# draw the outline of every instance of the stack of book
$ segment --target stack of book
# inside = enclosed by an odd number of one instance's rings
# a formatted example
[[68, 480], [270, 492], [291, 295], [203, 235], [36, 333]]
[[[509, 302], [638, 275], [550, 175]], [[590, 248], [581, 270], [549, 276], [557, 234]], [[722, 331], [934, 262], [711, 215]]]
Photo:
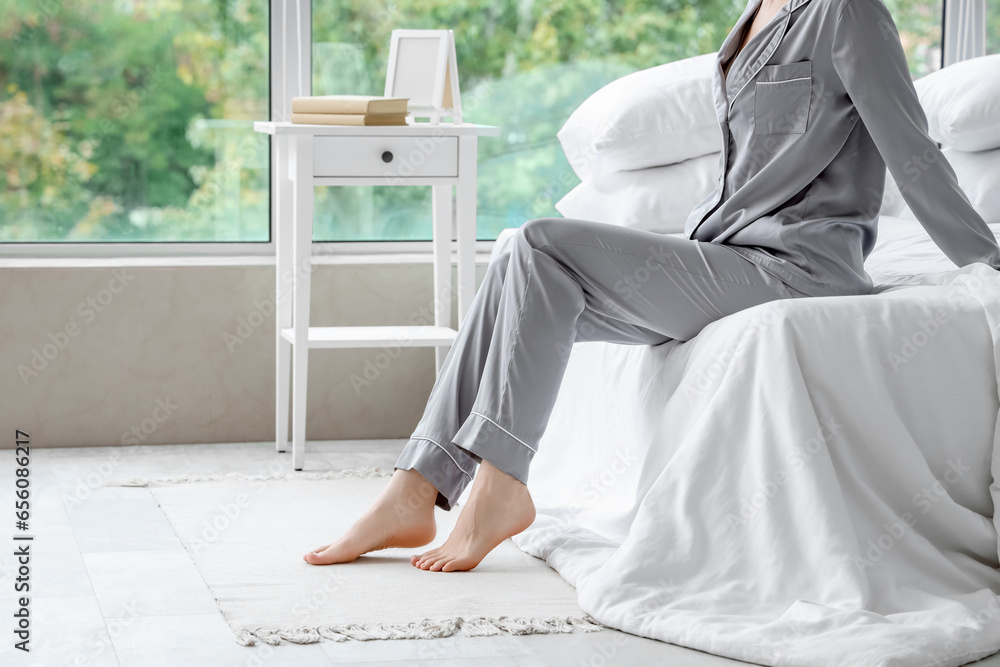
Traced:
[[408, 98], [394, 98], [374, 96], [346, 95], [332, 95], [330, 96], [298, 97], [292, 99], [292, 109], [291, 122], [297, 124], [372, 126], [406, 125]]

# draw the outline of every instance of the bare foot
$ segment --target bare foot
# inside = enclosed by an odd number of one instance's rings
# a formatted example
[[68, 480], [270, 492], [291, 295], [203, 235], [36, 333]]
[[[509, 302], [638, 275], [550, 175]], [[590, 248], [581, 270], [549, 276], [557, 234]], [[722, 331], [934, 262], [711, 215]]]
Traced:
[[315, 565], [325, 565], [350, 562], [366, 552], [394, 547], [412, 548], [422, 546], [432, 541], [436, 534], [434, 511], [437, 489], [416, 470], [404, 470], [396, 469], [387, 486], [373, 504], [341, 538], [335, 542], [318, 548], [302, 557], [306, 562]]
[[463, 508], [453, 531], [442, 546], [420, 555], [411, 557], [411, 563], [418, 568], [431, 571], [451, 571], [470, 570], [476, 567], [486, 555], [504, 540], [523, 531], [535, 520], [535, 509], [526, 485], [483, 460], [479, 468], [467, 505]]

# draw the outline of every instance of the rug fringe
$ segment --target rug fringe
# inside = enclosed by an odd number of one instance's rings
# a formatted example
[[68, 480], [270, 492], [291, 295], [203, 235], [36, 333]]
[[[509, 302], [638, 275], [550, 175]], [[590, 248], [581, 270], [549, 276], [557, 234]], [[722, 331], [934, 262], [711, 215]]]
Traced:
[[244, 646], [253, 646], [259, 641], [276, 647], [283, 642], [297, 644], [317, 643], [323, 639], [339, 642], [351, 640], [361, 641], [399, 639], [428, 639], [448, 637], [457, 634], [471, 637], [499, 635], [505, 633], [516, 635], [586, 632], [600, 631], [606, 627], [588, 615], [582, 617], [514, 618], [503, 616], [496, 618], [483, 618], [432, 620], [428, 619], [407, 624], [376, 624], [304, 627], [284, 630], [252, 629], [242, 629], [235, 632], [236, 642]]
[[156, 478], [148, 478], [140, 476], [134, 476], [121, 480], [108, 480], [102, 486], [135, 487], [146, 487], [152, 484], [174, 484], [236, 480], [248, 481], [253, 480], [326, 480], [348, 478], [365, 478], [390, 476], [393, 471], [379, 468], [361, 467], [360, 468], [320, 472], [303, 472], [279, 474], [247, 474], [235, 472], [211, 475], [195, 475], [185, 474], [180, 476]]

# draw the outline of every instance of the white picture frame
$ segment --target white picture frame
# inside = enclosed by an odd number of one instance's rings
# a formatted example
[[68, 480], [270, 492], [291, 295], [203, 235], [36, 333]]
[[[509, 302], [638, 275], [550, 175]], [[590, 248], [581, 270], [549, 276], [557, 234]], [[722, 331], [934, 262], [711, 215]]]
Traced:
[[397, 29], [392, 31], [384, 93], [386, 97], [409, 97], [408, 110], [412, 122], [419, 118], [428, 118], [431, 124], [439, 124], [442, 118], [449, 117], [456, 124], [462, 124], [462, 116], [454, 34], [452, 30]]

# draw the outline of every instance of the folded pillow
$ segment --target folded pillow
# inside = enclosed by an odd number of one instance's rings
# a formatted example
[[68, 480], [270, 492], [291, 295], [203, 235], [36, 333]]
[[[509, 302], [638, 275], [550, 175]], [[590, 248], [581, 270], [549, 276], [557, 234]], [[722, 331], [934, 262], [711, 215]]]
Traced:
[[928, 120], [929, 134], [935, 141], [962, 151], [982, 151], [1000, 147], [1000, 53], [958, 62], [915, 81], [914, 84]]
[[[1000, 149], [975, 152], [965, 152], [947, 148], [941, 151], [955, 171], [959, 185], [969, 199], [974, 208], [988, 224], [1000, 223]], [[897, 217], [917, 220], [907, 205]]]
[[620, 170], [633, 170], [672, 164], [722, 150], [721, 128], [716, 113], [712, 88], [717, 52], [669, 63], [629, 74], [608, 84], [593, 94], [576, 109], [556, 135], [577, 177], [584, 181]]
[[713, 191], [717, 184], [721, 154], [715, 153], [687, 160], [680, 163], [637, 170], [616, 171], [591, 181], [584, 181], [557, 202], [555, 207], [564, 217], [602, 222], [659, 233], [682, 233], [687, 218], [691, 211]]

